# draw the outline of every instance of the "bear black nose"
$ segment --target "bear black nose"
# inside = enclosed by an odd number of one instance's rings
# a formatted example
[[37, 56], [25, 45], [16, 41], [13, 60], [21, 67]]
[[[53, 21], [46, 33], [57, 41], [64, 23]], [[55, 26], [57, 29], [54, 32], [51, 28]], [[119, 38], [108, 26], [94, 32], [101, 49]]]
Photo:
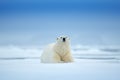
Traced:
[[65, 42], [65, 38], [63, 38], [63, 42]]

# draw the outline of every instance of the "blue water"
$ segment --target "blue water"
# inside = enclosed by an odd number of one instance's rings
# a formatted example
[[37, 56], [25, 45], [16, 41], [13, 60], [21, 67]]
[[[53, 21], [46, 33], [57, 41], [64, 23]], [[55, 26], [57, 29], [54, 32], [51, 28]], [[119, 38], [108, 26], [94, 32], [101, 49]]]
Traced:
[[[108, 47], [104, 47], [100, 48], [102, 47], [97, 48], [83, 47], [76, 47], [72, 48], [72, 54], [75, 60], [76, 59], [90, 60], [94, 60], [107, 61], [112, 61], [113, 59], [114, 63], [116, 60], [116, 62], [120, 62], [120, 48], [118, 47], [111, 47], [113, 48]], [[1, 56], [0, 54], [0, 59], [1, 61], [5, 60], [9, 61], [10, 60], [40, 60], [40, 57], [43, 50], [43, 47], [39, 48], [41, 47], [36, 48], [38, 47], [34, 48], [36, 47], [32, 48], [30, 48], [26, 47], [28, 48], [23, 48], [15, 46], [9, 47], [10, 46], [2, 48], [0, 50]]]

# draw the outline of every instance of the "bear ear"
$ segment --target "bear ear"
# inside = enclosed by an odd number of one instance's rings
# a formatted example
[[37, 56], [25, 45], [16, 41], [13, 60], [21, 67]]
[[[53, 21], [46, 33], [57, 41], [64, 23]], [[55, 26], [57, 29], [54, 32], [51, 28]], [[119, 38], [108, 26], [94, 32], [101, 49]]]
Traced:
[[58, 36], [56, 40], [60, 39], [58, 38]]
[[70, 40], [69, 36], [68, 39]]

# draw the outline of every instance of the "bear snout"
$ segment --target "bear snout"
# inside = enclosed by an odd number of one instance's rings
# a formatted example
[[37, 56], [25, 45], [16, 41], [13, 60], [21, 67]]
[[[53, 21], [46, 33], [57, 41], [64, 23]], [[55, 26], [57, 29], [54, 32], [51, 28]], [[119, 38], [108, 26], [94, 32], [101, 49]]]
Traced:
[[63, 42], [67, 41], [65, 40], [67, 39], [63, 38]]

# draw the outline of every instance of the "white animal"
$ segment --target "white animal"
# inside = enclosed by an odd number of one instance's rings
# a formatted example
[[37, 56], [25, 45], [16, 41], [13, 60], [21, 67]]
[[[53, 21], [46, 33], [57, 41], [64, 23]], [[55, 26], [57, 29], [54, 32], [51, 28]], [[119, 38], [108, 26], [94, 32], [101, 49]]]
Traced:
[[45, 50], [43, 52], [41, 56], [41, 62], [44, 63], [54, 63], [69, 62], [73, 62], [73, 60], [71, 52], [70, 43], [70, 39], [69, 38], [65, 36], [60, 36], [62, 37], [58, 37], [56, 43], [51, 44], [47, 46]]

